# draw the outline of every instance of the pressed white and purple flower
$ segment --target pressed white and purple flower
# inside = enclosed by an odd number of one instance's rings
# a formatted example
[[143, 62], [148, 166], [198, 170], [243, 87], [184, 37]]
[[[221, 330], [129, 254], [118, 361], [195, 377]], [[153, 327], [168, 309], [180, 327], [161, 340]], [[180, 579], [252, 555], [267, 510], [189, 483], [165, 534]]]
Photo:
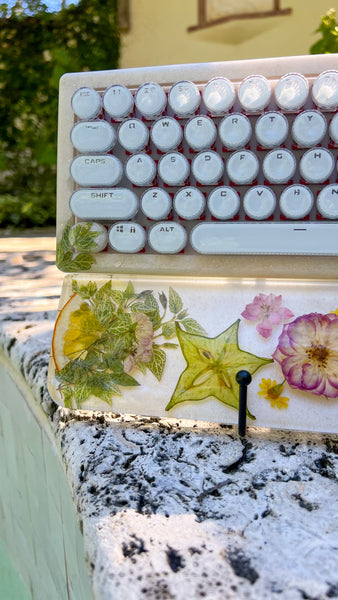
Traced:
[[292, 322], [284, 325], [282, 333], [279, 338], [279, 342], [273, 357], [281, 366], [285, 379], [291, 387], [310, 392], [316, 395], [323, 395], [330, 398], [338, 398], [338, 316], [332, 313], [323, 315], [316, 313], [311, 313], [297, 318]]
[[254, 298], [253, 302], [246, 305], [245, 310], [240, 314], [246, 319], [252, 321], [259, 321], [256, 327], [257, 331], [262, 337], [267, 338], [271, 335], [273, 327], [280, 325], [284, 321], [291, 319], [294, 315], [290, 310], [282, 306], [282, 295], [277, 296], [271, 293], [268, 295], [261, 293]]
[[129, 372], [138, 363], [146, 363], [150, 362], [152, 356], [153, 348], [152, 349], [154, 331], [152, 323], [148, 316], [143, 313], [131, 313], [131, 320], [136, 323], [135, 334], [136, 341], [135, 346], [124, 362], [124, 368], [125, 372]]

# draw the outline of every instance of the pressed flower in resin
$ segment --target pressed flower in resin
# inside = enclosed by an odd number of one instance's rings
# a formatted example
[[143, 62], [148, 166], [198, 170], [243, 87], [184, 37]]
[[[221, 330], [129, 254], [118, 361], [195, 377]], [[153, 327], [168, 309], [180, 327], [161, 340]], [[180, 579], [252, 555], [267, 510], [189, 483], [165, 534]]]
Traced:
[[246, 305], [245, 310], [240, 314], [246, 319], [252, 321], [259, 321], [256, 327], [257, 331], [262, 337], [267, 338], [271, 335], [273, 327], [280, 325], [284, 321], [291, 319], [294, 315], [290, 310], [282, 306], [282, 295], [277, 296], [271, 293], [268, 295], [261, 293], [254, 298], [253, 302]]
[[279, 342], [273, 357], [281, 366], [284, 377], [291, 387], [310, 392], [316, 395], [323, 395], [330, 398], [338, 398], [338, 316], [332, 313], [324, 315], [316, 313], [312, 313], [297, 318], [291, 323], [284, 325], [282, 333], [279, 338]]
[[135, 346], [131, 351], [129, 355], [124, 362], [124, 368], [126, 372], [129, 372], [138, 362], [149, 363], [151, 359], [153, 351], [152, 347], [154, 331], [152, 323], [148, 316], [143, 313], [131, 313], [131, 322], [136, 323], [135, 334], [136, 341]]
[[259, 383], [260, 391], [257, 393], [271, 403], [271, 407], [280, 409], [284, 409], [288, 408], [289, 398], [280, 395], [282, 392], [284, 387], [284, 383], [277, 384], [277, 380], [271, 381], [270, 377], [269, 379], [262, 378], [260, 385]]

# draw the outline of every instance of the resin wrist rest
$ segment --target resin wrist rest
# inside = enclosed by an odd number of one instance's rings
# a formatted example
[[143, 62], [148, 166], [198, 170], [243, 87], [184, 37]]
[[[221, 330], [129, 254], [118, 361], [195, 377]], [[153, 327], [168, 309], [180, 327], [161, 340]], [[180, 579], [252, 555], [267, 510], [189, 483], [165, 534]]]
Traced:
[[238, 419], [239, 389], [236, 379], [237, 372], [244, 369], [253, 376], [248, 391], [247, 424], [265, 427], [338, 433], [338, 283], [334, 281], [213, 278], [130, 277], [70, 275], [65, 278], [53, 339], [48, 380], [49, 391], [56, 402], [66, 407], [235, 424]]

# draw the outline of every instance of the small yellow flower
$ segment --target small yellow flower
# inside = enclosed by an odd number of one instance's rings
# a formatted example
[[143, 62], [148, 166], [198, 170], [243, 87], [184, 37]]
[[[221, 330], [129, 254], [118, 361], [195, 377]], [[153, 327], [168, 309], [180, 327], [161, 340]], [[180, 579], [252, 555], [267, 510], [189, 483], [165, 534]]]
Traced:
[[262, 390], [257, 393], [263, 397], [271, 403], [271, 407], [275, 407], [279, 409], [284, 409], [288, 408], [289, 398], [280, 396], [282, 392], [284, 387], [284, 383], [277, 384], [275, 380], [271, 382], [271, 378], [267, 379], [263, 378], [259, 385]]
[[338, 315], [338, 308], [329, 312], [331, 312], [331, 313], [336, 315], [337, 317]]

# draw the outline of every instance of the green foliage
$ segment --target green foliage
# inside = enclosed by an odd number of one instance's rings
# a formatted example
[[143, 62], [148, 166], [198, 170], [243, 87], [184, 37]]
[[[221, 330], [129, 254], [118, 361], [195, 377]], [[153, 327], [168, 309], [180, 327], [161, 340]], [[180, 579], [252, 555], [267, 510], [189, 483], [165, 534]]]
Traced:
[[166, 364], [166, 350], [177, 350], [177, 344], [165, 340], [176, 336], [176, 326], [180, 324], [180, 331], [193, 331], [205, 336], [205, 330], [192, 318], [187, 318], [188, 310], [183, 308], [183, 301], [175, 290], [169, 288], [169, 301], [171, 316], [167, 315], [168, 300], [163, 291], [159, 295], [159, 302], [152, 290], [143, 290], [140, 294], [135, 291], [133, 284], [129, 281], [124, 291], [113, 289], [111, 279], [98, 289], [96, 283], [91, 281], [81, 284], [73, 279], [72, 291], [80, 296], [83, 301], [79, 307], [70, 314], [68, 327], [63, 337], [63, 353], [68, 360], [64, 367], [56, 372], [58, 387], [66, 407], [72, 407], [73, 401], [78, 408], [93, 395], [112, 406], [112, 397], [123, 393], [122, 387], [139, 386], [138, 375], [150, 371], [157, 380], [161, 380]]
[[0, 227], [11, 225], [27, 227], [32, 225], [45, 226], [55, 222], [56, 133], [57, 125], [58, 87], [59, 78], [66, 72], [109, 69], [117, 68], [119, 56], [119, 41], [117, 7], [117, 0], [81, 0], [77, 6], [73, 5], [56, 13], [48, 13], [44, 4], [38, 0], [27, 0], [25, 13], [14, 7], [10, 12], [6, 4], [0, 4], [0, 223]]
[[316, 32], [321, 34], [321, 39], [316, 42], [311, 46], [310, 50], [310, 54], [338, 53], [338, 24], [336, 20], [336, 13], [335, 9], [331, 9], [321, 18], [321, 22]]
[[[71, 223], [69, 220], [63, 231], [61, 240], [57, 243], [56, 254], [56, 264], [60, 270], [66, 272], [89, 271], [95, 261], [93, 255], [87, 252], [74, 253], [73, 249], [70, 244], [70, 239]], [[84, 237], [86, 238], [86, 227], [83, 228]]]

